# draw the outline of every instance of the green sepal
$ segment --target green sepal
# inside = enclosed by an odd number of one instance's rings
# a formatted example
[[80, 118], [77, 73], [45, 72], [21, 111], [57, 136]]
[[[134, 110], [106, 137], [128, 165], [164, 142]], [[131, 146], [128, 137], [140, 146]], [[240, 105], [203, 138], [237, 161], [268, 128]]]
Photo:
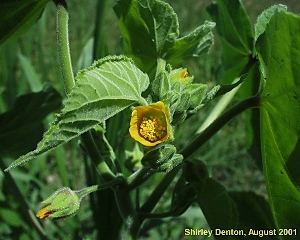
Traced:
[[141, 161], [144, 166], [146, 166], [155, 168], [161, 164], [165, 162], [173, 156], [176, 152], [176, 148], [174, 145], [168, 144], [166, 144], [162, 146], [157, 146], [152, 149], [145, 154]]
[[180, 82], [176, 82], [171, 85], [171, 90], [166, 96], [166, 100], [167, 98], [170, 102], [170, 110], [172, 116], [177, 110], [177, 106], [179, 105], [182, 92], [183, 88], [182, 83]]
[[190, 95], [187, 93], [182, 93], [178, 99], [176, 103], [176, 111], [181, 112], [182, 112], [189, 108], [190, 104]]
[[181, 112], [175, 112], [173, 115], [172, 121], [172, 125], [175, 125], [173, 126], [180, 124], [186, 119], [187, 115], [187, 111], [183, 111]]
[[57, 191], [45, 200], [42, 203], [46, 205], [50, 205], [50, 206], [47, 210], [47, 212], [51, 212], [50, 216], [48, 217], [55, 218], [59, 218], [71, 216], [79, 210], [81, 200], [76, 193], [76, 192], [67, 187], [63, 187]]
[[183, 86], [181, 82], [179, 81], [174, 82], [171, 86], [171, 90], [176, 93], [181, 93], [183, 89]]
[[[173, 116], [177, 113], [177, 117], [180, 116], [178, 113], [183, 112], [187, 110], [189, 110], [189, 114], [192, 114], [198, 111], [203, 105], [202, 103], [204, 98], [204, 97], [208, 96], [206, 95], [205, 94], [207, 90], [207, 85], [198, 83], [190, 84], [189, 84], [185, 86], [180, 82], [175, 82], [172, 86], [172, 90], [166, 95], [170, 100], [171, 98], [170, 105], [170, 110]], [[172, 121], [176, 122], [179, 121], [175, 119]], [[181, 118], [185, 115], [183, 115], [179, 118]]]
[[163, 172], [167, 172], [171, 171], [174, 167], [181, 163], [183, 159], [182, 155], [178, 154], [176, 154], [176, 147], [173, 145], [169, 144], [165, 144], [165, 145], [159, 147], [155, 147], [145, 154], [141, 161], [144, 166], [152, 168], [154, 171]]
[[193, 109], [198, 107], [201, 104], [206, 92], [208, 87], [206, 84], [194, 83], [195, 84], [190, 84], [186, 86], [183, 90], [183, 94], [189, 94], [189, 108]]
[[160, 72], [151, 84], [151, 89], [154, 95], [158, 97], [158, 100], [162, 100], [163, 101], [166, 94], [170, 91], [171, 87], [170, 80], [168, 72], [164, 70], [165, 71]]
[[175, 168], [177, 166], [182, 163], [183, 159], [183, 156], [180, 154], [174, 154], [171, 159], [170, 159], [164, 163], [158, 166], [158, 168], [154, 170], [161, 172], [169, 172]]

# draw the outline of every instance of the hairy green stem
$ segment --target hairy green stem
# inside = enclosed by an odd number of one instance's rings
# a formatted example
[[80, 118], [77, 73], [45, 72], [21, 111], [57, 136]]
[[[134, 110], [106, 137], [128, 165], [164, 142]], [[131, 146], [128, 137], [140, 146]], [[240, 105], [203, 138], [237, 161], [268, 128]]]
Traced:
[[81, 135], [81, 137], [82, 139], [87, 152], [88, 152], [89, 157], [92, 159], [93, 163], [102, 179], [105, 181], [111, 181], [115, 179], [116, 177], [104, 160], [104, 158], [99, 151], [90, 132], [87, 132]]
[[63, 0], [58, 0], [56, 1], [57, 7], [57, 20], [56, 24], [57, 28], [57, 44], [59, 56], [59, 63], [60, 65], [63, 78], [64, 86], [66, 93], [68, 94], [71, 90], [75, 83], [72, 67], [69, 43], [68, 28], [68, 19], [69, 19], [66, 2]]
[[137, 226], [137, 231], [132, 231], [136, 229], [136, 220], [137, 216], [136, 212], [134, 208], [133, 202], [131, 198], [130, 191], [127, 187], [125, 180], [124, 179], [124, 183], [116, 186], [113, 188], [118, 207], [122, 218], [125, 225], [125, 230], [124, 235], [122, 239], [136, 239], [137, 237], [139, 226]]
[[128, 177], [127, 180], [128, 187], [131, 191], [132, 190], [139, 186], [152, 176], [155, 172], [153, 171], [148, 167], [143, 167]]
[[167, 61], [161, 58], [158, 58], [157, 61], [156, 76], [154, 77], [157, 77], [159, 73], [163, 71], [164, 69], [165, 71], [166, 62]]
[[[72, 67], [70, 52], [68, 32], [68, 18], [67, 5], [65, 0], [56, 0], [57, 10], [57, 37], [59, 57], [59, 61], [63, 78], [66, 94], [68, 94], [74, 86], [75, 84]], [[105, 181], [112, 181], [116, 176], [112, 172], [105, 162], [103, 157], [99, 151], [95, 143], [91, 134], [89, 132], [82, 134], [82, 138], [87, 151], [101, 177]]]
[[195, 202], [195, 198], [191, 198], [185, 203], [184, 207], [183, 207], [179, 209], [171, 209], [170, 211], [161, 213], [142, 213], [144, 212], [139, 213], [140, 220], [141, 219], [159, 219], [169, 217], [174, 217], [182, 215], [190, 205], [194, 202]]
[[121, 183], [124, 180], [121, 178], [115, 178], [115, 179], [109, 182], [107, 182], [97, 185], [90, 186], [80, 190], [76, 191], [77, 194], [79, 198], [82, 198], [89, 194], [94, 192], [97, 191], [112, 187], [116, 185]]

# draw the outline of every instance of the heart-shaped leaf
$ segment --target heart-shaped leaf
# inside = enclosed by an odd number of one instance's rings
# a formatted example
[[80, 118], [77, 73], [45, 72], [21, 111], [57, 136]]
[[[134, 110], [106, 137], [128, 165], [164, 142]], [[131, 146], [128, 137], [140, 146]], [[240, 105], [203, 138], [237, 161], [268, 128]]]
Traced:
[[[261, 92], [261, 101], [260, 105], [261, 121], [261, 138], [262, 154], [265, 177], [268, 190], [271, 207], [277, 228], [299, 228], [300, 224], [300, 163], [299, 159], [300, 153], [300, 70], [300, 53], [299, 49], [300, 43], [300, 17], [286, 12], [278, 8], [266, 26], [264, 33], [259, 36], [256, 44], [256, 48], [260, 62], [263, 76], [265, 80], [265, 85]], [[281, 239], [289, 239], [289, 236], [281, 236]]]
[[28, 161], [43, 153], [71, 140], [111, 117], [134, 103], [139, 103], [143, 105], [148, 103], [141, 97], [141, 93], [148, 87], [149, 83], [148, 76], [142, 72], [135, 66], [131, 60], [123, 56], [117, 57], [108, 57], [96, 62], [90, 67], [79, 72], [77, 76], [77, 81], [75, 86], [70, 93], [63, 109], [44, 136], [43, 140], [39, 143], [37, 149], [21, 157], [12, 163], [8, 169], [15, 167]]

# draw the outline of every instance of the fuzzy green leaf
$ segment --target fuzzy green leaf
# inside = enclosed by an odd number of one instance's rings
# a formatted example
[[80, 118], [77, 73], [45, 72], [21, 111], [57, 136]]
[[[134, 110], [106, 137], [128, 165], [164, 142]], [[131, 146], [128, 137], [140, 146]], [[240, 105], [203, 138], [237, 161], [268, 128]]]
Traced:
[[[300, 17], [283, 11], [278, 10], [274, 14], [266, 26], [264, 33], [259, 36], [256, 44], [256, 48], [261, 65], [261, 69], [265, 80], [265, 85], [261, 93], [261, 135], [262, 155], [266, 182], [268, 190], [271, 207], [277, 228], [299, 228], [300, 224], [300, 163], [299, 159], [300, 153], [300, 63]], [[281, 239], [291, 239], [287, 236], [281, 236]]]
[[262, 12], [258, 18], [257, 17], [257, 21], [255, 25], [255, 40], [257, 40], [259, 36], [263, 33], [264, 33], [266, 27], [274, 13], [281, 10], [286, 11], [287, 9], [288, 8], [284, 5], [278, 4], [280, 5], [275, 5]]
[[159, 0], [119, 0], [114, 8], [117, 16], [124, 41], [124, 45], [126, 54], [133, 58], [136, 64], [143, 70], [151, 74], [155, 70], [158, 57], [163, 59], [175, 66], [180, 65], [185, 59], [198, 56], [202, 53], [207, 51], [213, 42], [213, 36], [211, 31], [215, 24], [211, 22], [207, 21], [189, 34], [179, 38], [179, 25], [177, 16], [171, 6], [163, 1]]
[[177, 16], [169, 4], [158, 0], [119, 0], [114, 8], [119, 21], [120, 28], [124, 39], [124, 45], [126, 54], [133, 58], [138, 66], [142, 67], [143, 70], [150, 69], [156, 64], [156, 59], [164, 54], [167, 50], [169, 48], [173, 46], [175, 41], [179, 34], [179, 29]]
[[78, 73], [76, 84], [68, 96], [63, 109], [44, 136], [43, 140], [39, 143], [37, 149], [21, 157], [12, 163], [8, 169], [15, 167], [28, 161], [43, 153], [71, 140], [111, 117], [134, 103], [138, 102], [143, 105], [148, 103], [141, 97], [141, 93], [149, 86], [149, 80], [147, 75], [143, 73], [135, 66], [131, 60], [123, 56], [119, 57], [108, 57], [96, 62], [90, 67]]
[[189, 34], [180, 38], [176, 39], [175, 43], [173, 47], [169, 49], [165, 57], [168, 62], [174, 66], [178, 66], [187, 58], [194, 57], [198, 57], [200, 54], [208, 51], [213, 42], [213, 37], [212, 30], [215, 26], [215, 23], [207, 21], [205, 23], [197, 28]]

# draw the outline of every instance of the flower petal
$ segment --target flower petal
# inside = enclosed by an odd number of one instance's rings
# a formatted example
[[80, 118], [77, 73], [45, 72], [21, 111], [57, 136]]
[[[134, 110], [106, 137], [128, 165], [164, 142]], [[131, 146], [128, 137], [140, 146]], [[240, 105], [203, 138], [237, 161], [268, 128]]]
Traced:
[[139, 142], [144, 146], [151, 147], [163, 142], [169, 139], [171, 130], [168, 112], [163, 102], [161, 101], [148, 106], [141, 106], [137, 107], [133, 110], [130, 123], [130, 127], [129, 131], [132, 138]]
[[46, 218], [54, 212], [55, 211], [48, 211], [48, 210], [50, 207], [50, 205], [47, 205], [47, 206], [41, 209], [36, 215], [37, 217], [41, 219], [45, 219]]

